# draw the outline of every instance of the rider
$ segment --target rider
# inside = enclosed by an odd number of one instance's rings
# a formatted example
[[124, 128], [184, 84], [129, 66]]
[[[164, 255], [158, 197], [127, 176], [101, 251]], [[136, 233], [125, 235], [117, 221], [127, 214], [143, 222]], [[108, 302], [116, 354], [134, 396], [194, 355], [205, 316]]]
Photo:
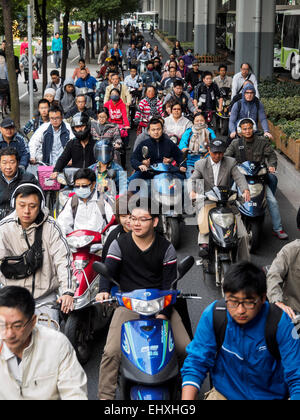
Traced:
[[269, 128], [267, 117], [262, 103], [255, 95], [256, 91], [254, 86], [250, 82], [243, 88], [242, 95], [242, 99], [236, 102], [233, 106], [231, 112], [229, 123], [230, 138], [235, 138], [239, 121], [245, 118], [250, 118], [254, 120], [257, 127], [260, 120], [265, 136], [272, 138]]
[[87, 230], [101, 233], [111, 220], [113, 216], [113, 212], [111, 206], [103, 198], [102, 194], [99, 198], [96, 186], [96, 175], [94, 171], [88, 168], [84, 169], [79, 169], [74, 176], [74, 189], [75, 195], [69, 199], [58, 217], [57, 222], [61, 227], [62, 231], [67, 235], [77, 230]]
[[[268, 166], [269, 173], [275, 176], [277, 165], [277, 157], [275, 152], [271, 145], [270, 141], [261, 136], [255, 134], [254, 125], [254, 121], [250, 119], [243, 119], [239, 124], [238, 129], [241, 131], [240, 138], [233, 141], [226, 151], [225, 156], [234, 157], [239, 165], [247, 161], [254, 162], [259, 162]], [[266, 196], [269, 210], [272, 220], [274, 234], [280, 239], [284, 240], [288, 239], [288, 236], [283, 229], [278, 203], [269, 185], [266, 185]]]
[[67, 143], [62, 153], [56, 163], [51, 178], [56, 178], [58, 174], [63, 171], [70, 161], [72, 161], [72, 167], [77, 168], [87, 168], [96, 162], [94, 155], [94, 151], [95, 141], [91, 134], [91, 122], [87, 113], [77, 113], [73, 118], [71, 124], [72, 130], [75, 137]]
[[153, 86], [148, 86], [145, 91], [145, 97], [140, 102], [135, 117], [136, 120], [143, 120], [143, 119], [148, 123], [152, 115], [157, 114], [163, 116], [163, 106], [162, 102], [158, 99], [156, 92], [156, 88]]
[[71, 76], [71, 78], [66, 79], [63, 85], [63, 87], [61, 87], [56, 91], [55, 100], [59, 103], [62, 108], [64, 113], [67, 113], [73, 106], [74, 108], [76, 96], [80, 93], [78, 88], [75, 86], [74, 81]]
[[87, 103], [86, 95], [84, 94], [78, 94], [76, 98], [75, 105], [64, 115], [64, 119], [67, 120], [72, 118], [78, 113], [83, 113], [83, 112], [93, 119], [96, 119], [96, 113], [93, 109], [89, 108], [86, 107]]
[[198, 109], [194, 106], [193, 101], [189, 94], [186, 92], [184, 92], [184, 81], [179, 79], [180, 80], [175, 80], [173, 84], [173, 90], [165, 97], [164, 104], [168, 102], [172, 99], [176, 100], [176, 102], [181, 104], [182, 106], [182, 110], [185, 115], [189, 114], [196, 114]]
[[16, 149], [9, 147], [0, 150], [0, 220], [7, 216], [13, 210], [11, 207], [11, 197], [14, 190], [22, 183], [29, 182], [39, 184], [36, 178], [34, 175], [24, 171], [24, 169], [19, 167], [20, 158]]
[[42, 125], [31, 138], [29, 145], [30, 153], [30, 160], [34, 165], [37, 161], [41, 161], [47, 164], [54, 166], [61, 155], [65, 147], [69, 140], [75, 137], [69, 123], [63, 121], [63, 112], [61, 108], [53, 106], [49, 112], [49, 116], [50, 122]]
[[47, 122], [49, 122], [49, 116], [50, 104], [48, 100], [46, 99], [40, 99], [38, 103], [38, 112], [36, 116], [28, 121], [23, 128], [22, 132], [26, 135], [30, 134], [31, 132], [33, 133], [43, 124]]
[[200, 153], [208, 154], [207, 146], [210, 142], [210, 139], [215, 140], [216, 136], [213, 130], [209, 128], [206, 123], [205, 118], [202, 113], [198, 113], [194, 115], [193, 127], [187, 129], [183, 135], [179, 144], [179, 148], [183, 153], [187, 151], [191, 152], [187, 159], [187, 170], [186, 177], [190, 178], [194, 169], [195, 163], [202, 157]]
[[112, 84], [107, 87], [106, 90], [104, 100], [104, 104], [106, 104], [109, 100], [111, 96], [111, 93], [113, 89], [118, 89], [120, 92], [120, 97], [126, 106], [127, 112], [132, 102], [132, 97], [127, 87], [124, 83], [121, 83], [119, 75], [115, 73], [115, 74], [111, 75], [111, 80]]
[[[267, 287], [265, 275], [261, 269], [248, 262], [240, 262], [230, 268], [225, 278], [223, 287], [226, 305], [218, 308], [218, 301], [211, 304], [204, 312], [200, 320], [194, 340], [187, 348], [187, 355], [182, 371], [182, 400], [195, 400], [208, 371], [211, 373], [214, 388], [205, 397], [209, 400], [284, 400], [289, 397], [293, 400], [300, 400], [300, 339], [295, 339], [294, 326], [286, 314], [276, 311], [276, 316], [279, 320], [273, 341], [280, 353], [280, 361], [270, 352], [266, 337], [268, 329], [265, 325], [270, 324], [271, 330], [272, 319], [268, 318], [271, 307], [266, 300]], [[222, 321], [224, 317], [221, 312], [224, 307], [226, 317], [223, 331], [214, 327], [216, 316], [219, 312]]]
[[183, 114], [183, 106], [178, 102], [176, 102], [171, 105], [171, 115], [165, 119], [164, 132], [170, 137], [175, 136], [179, 139], [178, 144], [186, 130], [192, 127], [192, 122], [187, 118]]
[[[197, 200], [197, 180], [204, 180], [204, 193], [208, 192], [216, 186], [230, 187], [233, 178], [243, 195], [246, 202], [250, 201], [250, 191], [245, 176], [241, 174], [234, 159], [229, 157], [223, 157], [226, 150], [226, 142], [220, 139], [210, 140], [208, 148], [210, 156], [206, 159], [199, 160], [195, 165], [195, 169], [191, 179], [191, 189], [190, 196], [191, 200]], [[242, 221], [240, 214], [236, 210], [237, 232], [239, 240], [238, 255], [238, 259], [250, 261], [249, 246], [249, 241], [248, 234]], [[208, 212], [212, 203], [206, 201], [200, 210], [199, 217], [199, 233], [198, 242], [200, 249], [200, 256], [207, 256], [209, 249], [209, 236], [206, 230], [202, 230], [202, 220], [206, 221], [208, 218]]]
[[28, 147], [26, 139], [16, 130], [16, 126], [13, 120], [8, 117], [1, 122], [0, 127], [0, 150], [8, 147], [12, 147], [16, 149], [20, 158], [20, 162], [19, 165], [26, 169], [29, 163], [30, 156]]
[[[53, 218], [49, 216], [49, 212], [45, 205], [45, 200], [43, 192], [39, 186], [31, 183], [18, 185], [12, 196], [11, 206], [16, 210], [0, 222], [0, 252], [1, 266], [0, 281], [4, 286], [17, 285], [27, 288], [32, 294], [38, 304], [56, 299], [56, 295], [60, 294], [58, 301], [61, 305], [62, 312], [66, 314], [73, 310], [73, 299], [75, 286], [71, 268], [70, 251], [67, 243], [59, 227]], [[20, 262], [14, 264], [10, 263], [5, 264], [5, 257], [13, 257], [18, 256]], [[51, 314], [51, 318], [58, 320], [57, 311], [43, 307], [45, 312]], [[41, 243], [36, 244], [37, 236], [41, 236]], [[27, 258], [24, 257], [27, 252]]]
[[0, 289], [0, 337], [4, 340], [0, 342], [0, 382], [5, 385], [0, 387], [0, 397], [1, 401], [11, 400], [87, 400], [87, 376], [78, 361], [74, 350], [68, 339], [62, 334], [50, 328], [46, 328], [39, 325], [35, 313], [35, 302], [31, 294], [23, 287], [12, 286]]
[[[97, 163], [89, 167], [96, 173], [97, 181], [97, 188], [98, 192], [102, 193], [109, 190], [117, 195], [117, 194], [121, 195], [126, 194], [127, 188], [127, 174], [119, 164], [114, 161], [114, 149], [112, 144], [109, 139], [102, 139], [97, 142], [94, 148], [94, 152], [95, 158]], [[114, 171], [115, 175], [115, 179], [108, 179], [109, 170]]]
[[228, 69], [227, 65], [223, 64], [221, 64], [218, 69], [219, 75], [214, 78], [213, 81], [218, 85], [219, 89], [223, 88], [227, 88], [232, 89], [232, 78], [227, 75], [227, 71]]
[[[151, 202], [147, 203], [138, 202], [131, 211], [131, 222], [132, 232], [122, 235], [110, 245], [105, 263], [112, 277], [118, 281], [123, 292], [128, 292], [140, 289], [156, 288], [169, 291], [171, 283], [177, 277], [177, 256], [174, 247], [162, 236], [155, 232], [159, 219], [158, 215], [151, 213]], [[100, 366], [100, 374], [99, 395], [100, 399], [114, 399], [117, 386], [118, 372], [121, 360], [120, 337], [122, 324], [130, 320], [139, 319], [138, 315], [122, 307], [118, 307], [115, 311], [111, 324]], [[184, 359], [186, 347], [190, 340], [178, 312], [170, 306], [157, 315], [158, 319], [166, 320], [170, 319], [173, 331], [176, 351], [181, 363]], [[100, 293], [95, 299], [101, 302], [108, 298], [112, 285], [102, 276], [100, 283]]]
[[142, 79], [145, 87], [146, 86], [155, 85], [161, 81], [161, 77], [159, 73], [155, 70], [154, 69], [154, 62], [151, 60], [147, 62], [147, 70], [146, 72], [142, 74]]

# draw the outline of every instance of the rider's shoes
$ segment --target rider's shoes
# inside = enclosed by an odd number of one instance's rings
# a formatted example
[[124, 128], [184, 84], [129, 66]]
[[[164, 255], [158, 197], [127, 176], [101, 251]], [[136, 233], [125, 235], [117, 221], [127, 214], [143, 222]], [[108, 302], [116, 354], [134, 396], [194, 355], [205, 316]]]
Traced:
[[283, 230], [279, 231], [273, 231], [273, 234], [279, 238], [279, 239], [283, 240], [287, 240], [289, 238], [287, 233]]
[[208, 244], [199, 244], [199, 256], [203, 258], [207, 257], [208, 255], [208, 253], [209, 249]]

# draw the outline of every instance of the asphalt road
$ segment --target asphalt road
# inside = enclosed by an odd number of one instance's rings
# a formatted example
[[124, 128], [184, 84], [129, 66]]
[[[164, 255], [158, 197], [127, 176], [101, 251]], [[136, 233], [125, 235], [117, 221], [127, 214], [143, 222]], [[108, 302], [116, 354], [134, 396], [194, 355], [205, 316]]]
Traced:
[[[202, 297], [202, 301], [189, 301], [188, 304], [190, 316], [194, 332], [196, 328], [203, 311], [211, 302], [220, 297], [220, 290], [216, 289], [213, 279], [205, 282], [203, 277], [202, 268], [195, 265], [184, 279], [179, 283], [178, 288], [183, 290], [186, 293], [196, 293]], [[286, 244], [272, 235], [272, 227], [269, 215], [267, 215], [263, 231], [261, 247], [256, 254], [252, 256], [252, 261], [259, 266], [269, 265], [273, 260], [277, 253]], [[106, 332], [104, 331], [95, 340], [93, 344], [93, 353], [90, 361], [84, 367], [88, 377], [88, 382], [89, 400], [97, 400], [98, 376], [101, 357], [106, 337]], [[289, 235], [289, 240], [300, 239], [300, 234], [296, 229], [296, 214], [295, 207], [284, 196], [284, 191], [279, 190], [277, 196], [285, 229]], [[196, 227], [181, 225], [181, 244], [178, 250], [178, 259], [180, 260], [186, 256], [191, 255], [198, 259], [197, 231]], [[26, 122], [28, 118], [28, 102], [27, 87], [23, 82], [24, 79], [19, 78], [19, 83], [21, 102], [21, 117], [22, 123]], [[77, 54], [77, 48], [74, 46], [71, 52], [68, 67], [70, 72], [75, 65]], [[135, 132], [130, 132], [130, 145], [135, 141]], [[36, 104], [41, 96], [41, 91], [34, 94]], [[160, 47], [165, 59], [167, 59], [167, 53]], [[204, 385], [203, 391], [207, 391], [207, 384]], [[38, 81], [39, 90], [42, 82]], [[54, 66], [50, 64], [49, 72]], [[289, 182], [293, 182], [292, 178]], [[152, 44], [157, 43], [152, 41]]]

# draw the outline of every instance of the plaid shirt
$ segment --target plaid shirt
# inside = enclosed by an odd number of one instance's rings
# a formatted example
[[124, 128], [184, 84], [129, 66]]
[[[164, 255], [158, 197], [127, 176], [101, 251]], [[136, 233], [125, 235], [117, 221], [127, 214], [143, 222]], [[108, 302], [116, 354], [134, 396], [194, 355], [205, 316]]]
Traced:
[[[44, 122], [41, 116], [36, 118], [34, 118], [28, 121], [23, 128], [23, 131], [25, 135], [27, 135], [32, 132], [34, 133]], [[37, 118], [39, 118], [38, 122], [37, 120], [36, 122]]]

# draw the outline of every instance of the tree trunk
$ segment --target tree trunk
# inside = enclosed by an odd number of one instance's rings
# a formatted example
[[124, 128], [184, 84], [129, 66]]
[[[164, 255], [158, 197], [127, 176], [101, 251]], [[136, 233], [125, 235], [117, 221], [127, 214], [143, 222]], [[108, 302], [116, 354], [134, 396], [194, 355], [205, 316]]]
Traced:
[[47, 38], [47, 0], [43, 0], [42, 7], [42, 15], [40, 12], [38, 1], [39, 0], [35, 0], [34, 4], [35, 6], [35, 10], [38, 22], [42, 29], [42, 35], [43, 57], [43, 86], [42, 88], [44, 93], [44, 91], [48, 82], [48, 59]]
[[66, 7], [64, 16], [63, 21], [63, 50], [62, 61], [61, 76], [64, 81], [66, 77], [67, 58], [68, 52], [68, 28], [70, 16], [70, 8]]
[[5, 31], [6, 47], [6, 57], [8, 73], [11, 101], [11, 117], [14, 121], [18, 130], [20, 127], [20, 110], [19, 93], [17, 80], [16, 75], [15, 60], [14, 56], [13, 39], [12, 27], [11, 6], [11, 0], [2, 0], [2, 8], [4, 27]]
[[96, 54], [99, 55], [101, 49], [100, 44], [100, 28], [99, 17], [97, 20], [97, 32], [96, 37], [97, 37]]
[[95, 59], [95, 52], [94, 35], [94, 22], [93, 20], [89, 23], [91, 23], [91, 58], [94, 59]]
[[90, 43], [88, 31], [88, 22], [86, 21], [84, 22], [85, 32], [86, 40], [85, 44], [86, 50], [85, 49], [86, 55], [85, 59], [86, 63], [86, 64], [90, 64]]

